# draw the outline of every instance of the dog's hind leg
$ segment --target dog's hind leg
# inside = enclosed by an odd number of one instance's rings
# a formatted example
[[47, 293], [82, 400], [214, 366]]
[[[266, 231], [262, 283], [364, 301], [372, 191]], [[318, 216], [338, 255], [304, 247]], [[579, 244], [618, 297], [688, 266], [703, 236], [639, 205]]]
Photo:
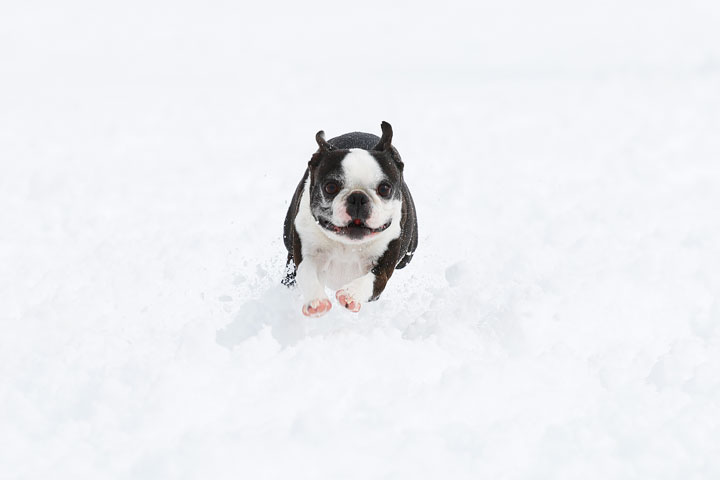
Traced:
[[293, 259], [292, 254], [289, 253], [285, 269], [285, 275], [281, 282], [284, 285], [288, 287], [292, 287], [296, 285], [296, 281], [297, 269]]

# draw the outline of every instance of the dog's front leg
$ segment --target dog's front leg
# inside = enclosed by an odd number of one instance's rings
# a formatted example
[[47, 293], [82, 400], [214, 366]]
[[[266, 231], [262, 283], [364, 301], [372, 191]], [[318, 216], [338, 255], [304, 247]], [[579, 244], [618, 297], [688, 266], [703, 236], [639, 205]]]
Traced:
[[358, 312], [363, 303], [369, 301], [373, 295], [373, 291], [375, 282], [375, 275], [372, 271], [349, 283], [336, 292], [336, 297], [339, 303], [344, 307], [353, 312]]
[[302, 309], [304, 315], [312, 317], [318, 317], [324, 314], [331, 309], [331, 305], [330, 301], [325, 293], [325, 289], [318, 277], [317, 265], [312, 258], [304, 258], [297, 268], [296, 281], [297, 285], [301, 292], [305, 303]]
[[399, 260], [400, 248], [400, 239], [395, 239], [389, 244], [387, 249], [384, 254], [380, 257], [370, 272], [354, 280], [336, 292], [336, 297], [341, 305], [351, 311], [356, 312], [360, 310], [362, 303], [377, 300], [385, 288], [387, 282], [392, 275]]

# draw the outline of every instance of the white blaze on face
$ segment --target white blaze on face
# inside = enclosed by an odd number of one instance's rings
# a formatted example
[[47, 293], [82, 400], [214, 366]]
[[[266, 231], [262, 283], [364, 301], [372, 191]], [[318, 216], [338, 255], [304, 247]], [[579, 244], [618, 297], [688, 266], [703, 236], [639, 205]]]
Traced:
[[352, 189], [374, 188], [384, 177], [383, 173], [377, 161], [368, 151], [361, 149], [351, 149], [349, 153], [343, 158], [342, 163], [346, 186]]
[[[371, 200], [371, 214], [365, 223], [371, 228], [379, 228], [390, 220], [394, 213], [400, 211], [400, 200], [384, 200], [376, 192], [377, 186], [386, 178], [377, 161], [368, 151], [361, 149], [353, 149], [342, 159], [342, 165], [344, 180], [343, 188], [333, 201], [333, 222], [337, 225], [345, 225], [350, 222], [351, 218], [346, 209], [346, 197], [355, 191], [363, 191]], [[396, 221], [400, 221], [399, 217]]]

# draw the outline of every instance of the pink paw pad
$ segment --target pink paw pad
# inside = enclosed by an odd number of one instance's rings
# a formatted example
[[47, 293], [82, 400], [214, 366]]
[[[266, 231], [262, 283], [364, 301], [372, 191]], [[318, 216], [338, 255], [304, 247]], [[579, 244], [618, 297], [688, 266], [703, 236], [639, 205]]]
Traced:
[[340, 304], [347, 309], [353, 312], [358, 312], [361, 308], [361, 303], [353, 298], [348, 292], [343, 290], [336, 291], [336, 297]]
[[304, 305], [302, 309], [302, 313], [306, 316], [311, 317], [318, 317], [323, 315], [329, 311], [332, 307], [331, 302], [327, 299], [315, 299], [308, 304]]

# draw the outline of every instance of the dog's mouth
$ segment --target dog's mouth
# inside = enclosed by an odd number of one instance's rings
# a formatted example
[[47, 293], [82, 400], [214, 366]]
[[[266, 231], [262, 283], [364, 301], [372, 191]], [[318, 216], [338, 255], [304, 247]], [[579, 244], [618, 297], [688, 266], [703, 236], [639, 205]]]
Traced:
[[356, 219], [344, 226], [338, 226], [325, 219], [321, 218], [317, 220], [321, 227], [338, 235], [346, 236], [353, 239], [357, 239], [383, 232], [390, 226], [392, 220], [377, 228], [371, 228], [365, 224], [364, 220]]

